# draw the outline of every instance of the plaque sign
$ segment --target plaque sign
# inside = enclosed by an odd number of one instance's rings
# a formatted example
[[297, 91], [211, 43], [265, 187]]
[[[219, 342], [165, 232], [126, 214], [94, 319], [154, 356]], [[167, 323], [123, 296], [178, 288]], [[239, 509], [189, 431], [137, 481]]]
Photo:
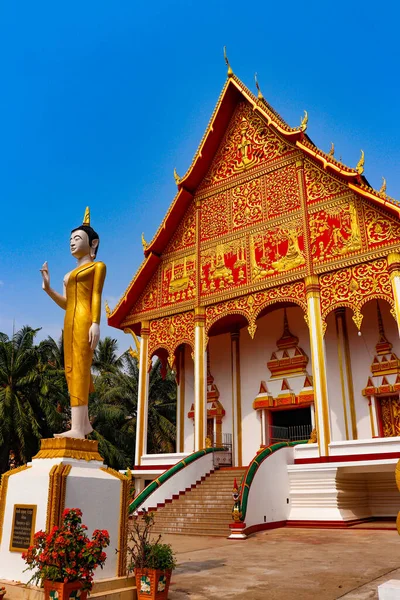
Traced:
[[37, 505], [14, 505], [14, 509], [10, 542], [10, 546], [9, 548], [11, 552], [25, 552], [33, 542], [33, 539], [35, 531], [35, 526]]

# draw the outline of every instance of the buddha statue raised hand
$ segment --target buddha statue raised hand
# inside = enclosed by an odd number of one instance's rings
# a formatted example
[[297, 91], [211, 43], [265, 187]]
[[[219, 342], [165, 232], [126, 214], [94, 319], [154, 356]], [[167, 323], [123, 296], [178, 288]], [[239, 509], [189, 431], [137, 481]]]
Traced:
[[62, 295], [51, 288], [49, 270], [46, 260], [41, 270], [43, 281], [42, 287], [55, 303], [65, 310], [64, 329], [64, 357], [65, 373], [70, 397], [71, 409], [71, 430], [61, 434], [56, 434], [55, 437], [68, 437], [84, 439], [92, 430], [88, 414], [88, 400], [89, 392], [94, 391], [91, 373], [93, 354], [100, 337], [100, 326], [101, 296], [106, 273], [106, 264], [95, 261], [99, 245], [99, 236], [90, 225], [90, 215], [88, 207], [85, 212], [83, 224], [72, 231], [70, 238], [70, 252], [77, 260], [77, 265], [75, 269], [65, 275]]

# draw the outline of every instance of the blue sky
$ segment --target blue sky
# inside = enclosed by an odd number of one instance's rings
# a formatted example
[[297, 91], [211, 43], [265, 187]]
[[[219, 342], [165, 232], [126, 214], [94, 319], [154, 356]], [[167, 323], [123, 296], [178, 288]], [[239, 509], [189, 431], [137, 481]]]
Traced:
[[[41, 336], [60, 336], [64, 313], [42, 292], [39, 269], [45, 259], [49, 262], [52, 286], [61, 291], [63, 275], [75, 266], [68, 247], [70, 229], [80, 224], [86, 204], [91, 207], [92, 224], [101, 236], [99, 256], [109, 267], [103, 296], [112, 308], [127, 287], [142, 259], [141, 232], [151, 239], [176, 192], [172, 169], [183, 175], [190, 164], [226, 78], [222, 49], [225, 43], [233, 70], [253, 90], [256, 70], [264, 96], [291, 126], [297, 126], [305, 108], [309, 114], [308, 134], [315, 143], [327, 152], [333, 140], [338, 158], [355, 167], [362, 148], [365, 152], [365, 174], [373, 187], [380, 189], [382, 174], [387, 178], [387, 193], [400, 200], [399, 46], [397, 41], [400, 10], [395, 3], [322, 2], [249, 3], [233, 1], [165, 2], [138, 3], [132, 0], [38, 1], [0, 2], [0, 71], [2, 87], [0, 98], [0, 195], [1, 217], [0, 255], [0, 331], [11, 333], [13, 324], [42, 327]], [[131, 343], [127, 336], [107, 326], [103, 315], [102, 334], [117, 337], [122, 351]]]

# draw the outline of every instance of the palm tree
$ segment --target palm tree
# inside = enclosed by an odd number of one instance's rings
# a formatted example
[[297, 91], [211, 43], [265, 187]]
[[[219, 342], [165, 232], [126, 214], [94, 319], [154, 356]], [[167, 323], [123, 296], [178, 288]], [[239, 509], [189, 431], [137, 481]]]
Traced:
[[102, 340], [100, 340], [94, 354], [92, 366], [94, 371], [101, 373], [108, 372], [114, 367], [120, 370], [123, 366], [124, 360], [123, 356], [117, 356], [118, 344], [117, 340], [107, 336]]
[[17, 462], [22, 463], [28, 461], [37, 450], [40, 437], [49, 437], [53, 432], [58, 430], [61, 424], [61, 419], [56, 409], [56, 400], [60, 395], [60, 390], [57, 382], [50, 377], [50, 366], [41, 360], [41, 353], [34, 345], [34, 339], [38, 330], [25, 326], [10, 338], [5, 334], [0, 334], [0, 471], [4, 472], [7, 468], [9, 454], [11, 450], [16, 454]]

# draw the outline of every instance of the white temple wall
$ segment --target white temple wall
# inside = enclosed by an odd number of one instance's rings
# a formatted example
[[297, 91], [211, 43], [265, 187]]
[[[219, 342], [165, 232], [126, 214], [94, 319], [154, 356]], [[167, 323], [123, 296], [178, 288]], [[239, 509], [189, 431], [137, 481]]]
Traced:
[[[324, 339], [325, 343], [328, 394], [331, 441], [339, 441], [346, 440], [346, 432], [344, 414], [342, 390], [338, 353], [338, 343], [336, 329], [336, 321], [334, 311], [327, 316], [327, 328]], [[351, 440], [351, 423], [349, 410], [347, 407], [348, 430]], [[349, 328], [348, 319], [347, 322]]]
[[189, 345], [184, 345], [185, 353], [184, 358], [185, 370], [184, 368], [185, 385], [184, 432], [184, 453], [192, 453], [194, 450], [194, 421], [187, 416], [194, 401], [194, 363], [191, 355], [192, 351]]
[[[257, 320], [257, 330], [253, 341], [248, 333], [247, 328], [243, 328], [240, 333], [241, 394], [242, 414], [242, 444], [243, 464], [248, 465], [260, 447], [261, 441], [261, 428], [260, 419], [252, 405], [259, 391], [261, 380], [267, 381], [271, 375], [266, 365], [276, 347], [276, 343], [283, 333], [283, 309], [277, 309]], [[307, 325], [304, 319], [304, 312], [298, 307], [288, 307], [287, 312], [288, 321], [290, 331], [299, 338], [299, 345], [303, 348], [310, 360], [307, 367], [308, 372], [312, 374], [309, 332]]]
[[225, 411], [225, 415], [222, 419], [222, 433], [233, 433], [232, 420], [232, 379], [231, 356], [231, 335], [229, 333], [210, 337], [208, 346], [210, 351], [210, 370], [220, 394], [219, 400]]
[[[347, 318], [353, 380], [355, 406], [357, 422], [358, 439], [372, 438], [368, 404], [368, 400], [362, 396], [362, 389], [365, 388], [368, 378], [371, 374], [370, 367], [376, 352], [375, 347], [379, 337], [376, 301], [374, 300], [367, 303], [362, 309], [363, 319], [361, 329], [361, 336], [358, 335], [358, 331], [351, 318]], [[400, 356], [400, 342], [398, 334], [397, 326], [390, 312], [390, 306], [386, 301], [379, 301], [386, 337], [393, 345], [393, 351]]]

